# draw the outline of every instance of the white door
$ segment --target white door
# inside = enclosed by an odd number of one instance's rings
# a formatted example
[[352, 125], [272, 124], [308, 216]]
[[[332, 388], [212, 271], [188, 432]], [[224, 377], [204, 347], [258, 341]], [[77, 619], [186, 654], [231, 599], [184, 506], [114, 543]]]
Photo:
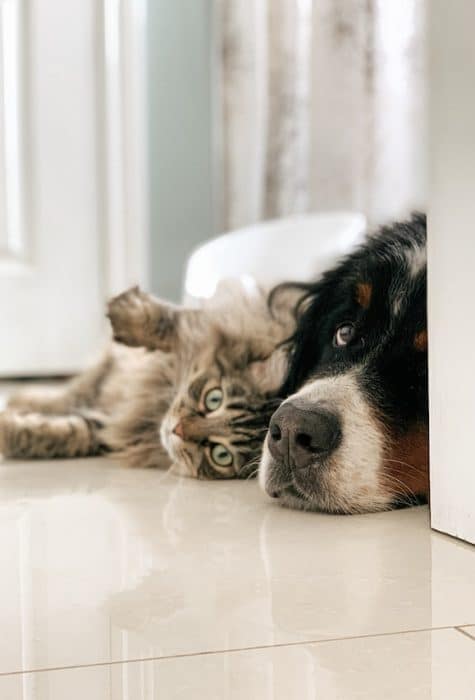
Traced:
[[475, 423], [475, 327], [474, 323], [475, 275], [475, 44], [473, 40], [473, 28], [475, 24], [475, 3], [434, 0], [430, 5], [431, 69], [431, 195], [428, 233], [429, 313], [429, 351], [431, 420], [431, 512], [433, 528], [475, 543], [475, 474], [474, 451]]
[[143, 85], [145, 21], [143, 0], [0, 0], [0, 376], [11, 376], [64, 373], [79, 369], [97, 349], [105, 334], [104, 305], [105, 297], [132, 282], [144, 283], [146, 178], [144, 150], [145, 110]]

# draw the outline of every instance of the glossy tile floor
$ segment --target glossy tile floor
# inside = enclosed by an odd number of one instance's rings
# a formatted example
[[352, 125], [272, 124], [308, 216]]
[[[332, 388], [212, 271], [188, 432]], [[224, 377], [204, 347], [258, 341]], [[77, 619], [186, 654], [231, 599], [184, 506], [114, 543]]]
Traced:
[[108, 459], [48, 462], [0, 462], [0, 700], [212, 700], [338, 700], [398, 698], [475, 699], [475, 548], [429, 530], [426, 507], [374, 515], [343, 517], [301, 513], [281, 509], [261, 495], [256, 482], [197, 482], [151, 471], [127, 471]]

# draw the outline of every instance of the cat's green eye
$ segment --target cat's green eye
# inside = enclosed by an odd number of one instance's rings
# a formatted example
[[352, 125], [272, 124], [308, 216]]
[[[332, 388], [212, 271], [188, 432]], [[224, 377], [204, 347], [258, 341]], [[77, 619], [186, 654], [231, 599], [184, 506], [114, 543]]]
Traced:
[[211, 458], [215, 465], [221, 467], [227, 467], [233, 465], [233, 456], [231, 452], [224, 445], [217, 443], [212, 447], [211, 452]]
[[217, 387], [212, 389], [207, 392], [204, 398], [204, 405], [208, 412], [216, 411], [221, 405], [223, 400], [223, 392], [221, 388]]

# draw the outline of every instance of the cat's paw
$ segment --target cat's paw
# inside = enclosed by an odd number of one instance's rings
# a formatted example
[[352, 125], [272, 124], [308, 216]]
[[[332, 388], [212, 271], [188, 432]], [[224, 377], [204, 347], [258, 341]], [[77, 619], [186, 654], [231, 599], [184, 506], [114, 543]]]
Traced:
[[17, 447], [22, 438], [23, 417], [19, 414], [12, 410], [7, 409], [7, 410], [0, 412], [0, 455], [6, 458], [16, 456]]
[[115, 341], [133, 347], [144, 347], [150, 350], [164, 350], [168, 352], [172, 347], [175, 336], [175, 326], [176, 316], [172, 305], [165, 304], [142, 291], [137, 287], [132, 287], [110, 301], [108, 306], [107, 315], [110, 320]]
[[115, 297], [108, 304], [108, 308], [107, 315], [111, 323], [114, 340], [125, 345], [136, 347], [146, 345], [146, 337], [149, 332], [152, 321], [150, 298], [136, 286]]
[[114, 298], [109, 302], [107, 315], [110, 320], [115, 341], [133, 347], [144, 347], [150, 350], [160, 349], [168, 353], [175, 346], [177, 331], [176, 327], [178, 315], [177, 307], [157, 299], [150, 295], [143, 292], [136, 286]]

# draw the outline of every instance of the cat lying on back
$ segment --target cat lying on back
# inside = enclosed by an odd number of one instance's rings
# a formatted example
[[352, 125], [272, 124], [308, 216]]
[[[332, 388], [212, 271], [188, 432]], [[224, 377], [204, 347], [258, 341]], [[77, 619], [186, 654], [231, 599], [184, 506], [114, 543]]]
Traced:
[[29, 458], [79, 457], [110, 452], [125, 459], [128, 465], [143, 467], [172, 467], [180, 473], [204, 479], [246, 477], [255, 471], [268, 421], [276, 405], [275, 395], [285, 371], [286, 356], [278, 346], [293, 330], [292, 304], [284, 299], [274, 313], [269, 312], [264, 294], [257, 291], [252, 295], [224, 286], [214, 298], [199, 308], [179, 308], [158, 300], [134, 288], [115, 298], [108, 306], [115, 341], [101, 361], [57, 390], [34, 390], [13, 395], [0, 419], [0, 452], [6, 457]]

